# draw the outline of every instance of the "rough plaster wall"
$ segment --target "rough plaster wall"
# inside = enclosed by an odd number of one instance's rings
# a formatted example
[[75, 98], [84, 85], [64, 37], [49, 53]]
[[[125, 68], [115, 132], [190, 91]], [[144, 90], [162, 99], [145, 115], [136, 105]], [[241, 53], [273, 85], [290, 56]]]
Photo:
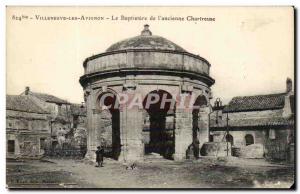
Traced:
[[[234, 125], [238, 124], [240, 120], [251, 119], [269, 118], [278, 117], [282, 117], [283, 111], [283, 109], [279, 109], [275, 110], [268, 110], [258, 111], [238, 112], [228, 113], [228, 119], [229, 119], [228, 123], [230, 127], [231, 123], [234, 123]], [[227, 122], [226, 120], [227, 118], [227, 113], [222, 113], [222, 111], [221, 110], [217, 110], [210, 114], [210, 121], [212, 126], [226, 126]], [[218, 115], [218, 125], [216, 122], [216, 118]]]
[[[229, 113], [228, 115], [229, 119], [229, 123], [230, 125], [230, 121], [242, 119], [264, 118], [281, 117], [283, 110], [281, 109], [277, 110], [270, 110], [258, 111], [240, 112]], [[226, 121], [226, 114], [224, 114], [224, 119], [222, 120]]]
[[[256, 130], [234, 131], [230, 131], [229, 133], [233, 136], [234, 142], [234, 146], [237, 147], [245, 147], [245, 137], [248, 133], [249, 134], [253, 135], [255, 144], [259, 144], [263, 146], [261, 149], [263, 149], [263, 151], [265, 158], [272, 159], [277, 159], [282, 160], [286, 159], [287, 155], [288, 147], [288, 139], [291, 134], [291, 130], [287, 129], [275, 129], [275, 139], [270, 139], [268, 135], [269, 131], [269, 127], [265, 129]], [[226, 131], [214, 131], [214, 142], [218, 142], [225, 141], [224, 136], [226, 135]], [[245, 149], [244, 152], [249, 152], [252, 150], [249, 150]], [[255, 149], [257, 148], [252, 148]]]
[[7, 112], [6, 125], [8, 129], [23, 130], [28, 130], [37, 131], [41, 130], [50, 131], [50, 128], [48, 120], [46, 120], [48, 115], [44, 114], [30, 113], [26, 112], [12, 111], [8, 110], [7, 109], [6, 114]]
[[20, 149], [20, 154], [23, 156], [36, 156], [42, 153], [40, 149], [40, 138], [46, 138], [46, 135], [21, 135], [21, 134], [17, 136]]

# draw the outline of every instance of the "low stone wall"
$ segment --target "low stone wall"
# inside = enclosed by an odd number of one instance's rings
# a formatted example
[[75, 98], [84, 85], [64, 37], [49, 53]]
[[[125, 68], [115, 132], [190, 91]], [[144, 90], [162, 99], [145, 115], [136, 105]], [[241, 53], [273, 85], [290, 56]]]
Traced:
[[45, 154], [44, 155], [49, 157], [56, 158], [84, 158], [85, 155], [87, 151], [86, 148], [74, 148], [72, 149], [51, 149], [45, 150]]
[[[201, 149], [201, 155], [204, 156], [214, 156], [218, 157], [227, 156], [227, 142], [206, 142], [208, 143], [204, 143]], [[231, 156], [231, 145], [232, 144], [228, 143], [228, 156]]]
[[232, 155], [237, 157], [244, 158], [263, 158], [264, 156], [264, 149], [262, 144], [253, 144], [251, 145], [239, 147], [233, 147], [232, 150]]

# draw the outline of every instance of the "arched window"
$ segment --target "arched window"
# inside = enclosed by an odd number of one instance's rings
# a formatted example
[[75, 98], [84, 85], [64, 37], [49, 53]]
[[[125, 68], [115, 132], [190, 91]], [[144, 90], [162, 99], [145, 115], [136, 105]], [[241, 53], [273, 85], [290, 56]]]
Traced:
[[254, 138], [251, 134], [247, 134], [245, 137], [246, 146], [253, 144], [254, 144]]
[[227, 134], [226, 137], [226, 142], [230, 142], [231, 144], [232, 147], [234, 143], [233, 136], [229, 134]]

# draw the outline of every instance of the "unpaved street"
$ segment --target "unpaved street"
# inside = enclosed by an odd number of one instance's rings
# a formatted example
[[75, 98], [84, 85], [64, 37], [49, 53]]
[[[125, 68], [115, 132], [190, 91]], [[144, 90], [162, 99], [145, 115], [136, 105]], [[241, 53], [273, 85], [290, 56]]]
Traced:
[[262, 160], [223, 159], [203, 158], [197, 161], [176, 162], [167, 160], [150, 159], [141, 163], [136, 163], [136, 168], [132, 169], [126, 169], [126, 164], [106, 160], [103, 168], [96, 168], [94, 163], [86, 160], [73, 160], [69, 159], [65, 160], [51, 159], [40, 161], [26, 161], [20, 162], [13, 161], [7, 162], [7, 182], [10, 187], [21, 187], [38, 188], [42, 187], [57, 188], [251, 188], [256, 187], [287, 188], [293, 183], [294, 177], [294, 170], [292, 166], [273, 164], [268, 163]]

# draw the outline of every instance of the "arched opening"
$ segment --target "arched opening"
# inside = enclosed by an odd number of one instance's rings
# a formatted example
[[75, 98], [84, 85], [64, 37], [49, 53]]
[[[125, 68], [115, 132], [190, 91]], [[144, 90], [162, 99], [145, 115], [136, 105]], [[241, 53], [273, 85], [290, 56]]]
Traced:
[[98, 103], [100, 111], [99, 117], [100, 121], [101, 128], [99, 129], [100, 131], [98, 138], [98, 145], [96, 146], [101, 146], [104, 148], [105, 156], [113, 159], [118, 160], [121, 151], [120, 134], [120, 118], [119, 103], [118, 103], [116, 95], [110, 92], [105, 92], [100, 95], [98, 99]]
[[202, 108], [207, 106], [207, 101], [205, 97], [206, 96], [201, 95], [199, 96], [198, 96], [193, 105], [193, 109], [192, 113], [193, 117], [193, 125], [192, 123], [193, 129], [193, 139], [192, 146], [189, 146], [189, 149], [193, 149], [193, 151], [192, 151], [195, 158], [198, 158], [200, 153], [200, 133], [202, 128], [203, 128], [200, 115], [202, 110], [201, 110]]
[[246, 146], [253, 144], [254, 144], [254, 138], [251, 134], [247, 134], [245, 137], [245, 140]]
[[145, 150], [144, 151], [146, 155], [152, 153], [156, 153], [162, 156], [167, 159], [173, 159], [173, 155], [175, 151], [175, 133], [174, 129], [175, 127], [174, 122], [175, 110], [175, 102], [172, 98], [171, 94], [163, 90], [157, 90], [149, 93], [145, 98], [143, 102], [143, 106], [145, 110], [144, 121], [144, 126], [143, 130], [144, 136], [144, 146]]
[[231, 145], [232, 147], [234, 144], [234, 140], [232, 135], [228, 134], [226, 136], [226, 142], [229, 142]]

